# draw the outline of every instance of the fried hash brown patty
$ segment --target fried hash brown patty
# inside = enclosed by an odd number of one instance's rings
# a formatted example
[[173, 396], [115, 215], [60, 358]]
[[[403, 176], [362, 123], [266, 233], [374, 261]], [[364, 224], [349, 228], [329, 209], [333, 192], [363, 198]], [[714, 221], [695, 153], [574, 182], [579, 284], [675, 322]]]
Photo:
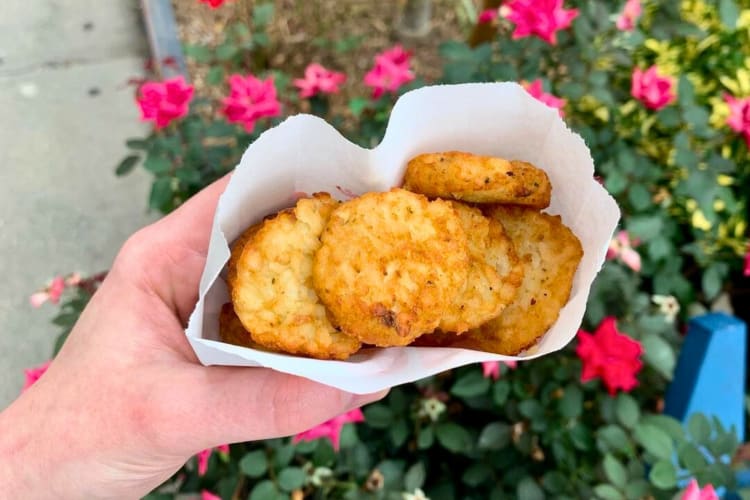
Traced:
[[228, 302], [223, 305], [219, 317], [219, 334], [222, 341], [232, 344], [247, 347], [256, 348], [261, 347], [252, 340], [250, 333], [246, 330], [237, 316], [234, 310], [232, 303]]
[[525, 161], [511, 160], [454, 151], [451, 152], [422, 154], [409, 161], [404, 178], [404, 189], [423, 194], [431, 198], [439, 197], [477, 203], [495, 203], [521, 205], [541, 209], [549, 206], [551, 194], [551, 186], [547, 173]]
[[251, 226], [242, 233], [234, 242], [231, 247], [231, 252], [229, 261], [227, 267], [227, 280], [229, 287], [235, 281], [237, 263], [244, 249], [245, 244], [253, 238], [262, 225], [262, 222]]
[[300, 199], [295, 208], [282, 211], [276, 217], [266, 220], [258, 231], [245, 245], [236, 265], [236, 271], [229, 286], [235, 311], [254, 341], [270, 349], [325, 359], [345, 359], [360, 348], [359, 341], [338, 331], [328, 320], [326, 311], [312, 287], [312, 270], [313, 256], [320, 246], [320, 236], [328, 218], [338, 203], [326, 193], [317, 193], [312, 198]]
[[449, 203], [459, 216], [463, 228], [467, 235], [470, 264], [466, 287], [443, 316], [439, 325], [439, 329], [446, 332], [462, 333], [498, 316], [502, 311], [514, 298], [523, 276], [523, 268], [510, 241], [501, 224], [496, 220], [485, 217], [479, 209], [455, 201]]
[[560, 310], [568, 301], [575, 272], [583, 255], [583, 251], [579, 240], [561, 221], [560, 216], [550, 216], [529, 208], [496, 206], [486, 211], [489, 217], [502, 223], [511, 239], [524, 266], [524, 277], [515, 299], [498, 317], [460, 336], [444, 334], [423, 337], [431, 343], [420, 343], [424, 345], [461, 347], [514, 356], [535, 344], [557, 319]]
[[321, 238], [322, 245], [314, 257], [313, 284], [319, 296], [330, 312], [335, 323], [362, 342], [379, 346], [404, 346], [425, 333], [432, 332], [438, 325], [443, 315], [466, 285], [469, 263], [467, 238], [458, 216], [448, 202], [442, 200], [430, 201], [424, 196], [399, 189], [383, 193], [369, 193], [342, 204], [333, 211]]

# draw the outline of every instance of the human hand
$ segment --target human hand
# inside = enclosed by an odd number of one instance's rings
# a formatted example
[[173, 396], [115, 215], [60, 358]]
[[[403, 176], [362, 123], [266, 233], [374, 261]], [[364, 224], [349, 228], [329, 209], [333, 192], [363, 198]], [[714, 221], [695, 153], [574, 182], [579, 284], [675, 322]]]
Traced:
[[184, 334], [184, 327], [196, 301], [216, 203], [229, 178], [224, 178], [208, 187], [170, 215], [133, 235], [120, 251], [109, 274], [80, 317], [63, 348], [42, 378], [0, 415], [0, 483], [10, 498], [139, 498], [163, 482], [198, 451], [222, 444], [284, 436], [301, 432], [342, 413], [382, 397], [385, 393], [357, 396], [295, 376], [260, 368], [206, 367], [200, 365]]

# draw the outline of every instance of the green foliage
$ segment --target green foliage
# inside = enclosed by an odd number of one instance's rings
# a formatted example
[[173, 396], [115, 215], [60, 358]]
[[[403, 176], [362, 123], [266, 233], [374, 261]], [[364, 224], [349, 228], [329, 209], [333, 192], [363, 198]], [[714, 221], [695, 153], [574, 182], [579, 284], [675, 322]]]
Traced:
[[[228, 498], [288, 498], [297, 490], [311, 498], [397, 498], [420, 487], [430, 498], [597, 498], [608, 499], [673, 498], [682, 479], [690, 477], [735, 491], [734, 475], [727, 459], [737, 448], [736, 434], [703, 415], [693, 416], [685, 430], [675, 419], [656, 413], [675, 366], [680, 340], [677, 328], [692, 303], [707, 307], [723, 292], [734, 294], [747, 244], [747, 218], [750, 171], [744, 139], [727, 127], [723, 94], [750, 95], [750, 42], [748, 8], [733, 0], [645, 1], [643, 15], [632, 32], [618, 32], [613, 21], [623, 4], [606, 0], [566, 0], [566, 6], [580, 9], [571, 29], [559, 32], [555, 47], [535, 38], [512, 39], [512, 24], [500, 19], [497, 37], [474, 48], [458, 40], [446, 40], [439, 46], [444, 68], [439, 83], [510, 80], [542, 81], [546, 91], [566, 100], [564, 121], [586, 140], [596, 165], [596, 173], [623, 210], [622, 224], [643, 264], [635, 271], [618, 258], [607, 262], [592, 288], [582, 328], [592, 332], [607, 315], [617, 317], [619, 330], [642, 343], [644, 352], [638, 387], [629, 394], [607, 395], [599, 382], [580, 383], [581, 365], [572, 347], [505, 372], [498, 381], [484, 378], [478, 367], [466, 367], [393, 390], [385, 400], [364, 409], [365, 423], [344, 428], [338, 453], [327, 440], [291, 444], [288, 439], [233, 445], [229, 462], [210, 461], [208, 475], [199, 478], [189, 463], [163, 490], [189, 493], [208, 489]], [[248, 145], [277, 120], [263, 122], [252, 135], [222, 120], [217, 103], [195, 98], [187, 117], [145, 137], [126, 141], [130, 152], [115, 169], [123, 176], [139, 164], [155, 178], [148, 202], [150, 208], [167, 214], [206, 185], [232, 169]], [[209, 67], [205, 82], [223, 89], [227, 75], [237, 72], [274, 77], [283, 105], [298, 105], [299, 99], [284, 68], [273, 67], [268, 56], [274, 43], [264, 30], [273, 16], [272, 3], [256, 5], [248, 24], [228, 28], [224, 42], [215, 47], [186, 46], [187, 56]], [[396, 94], [373, 99], [363, 85], [344, 107], [332, 110], [326, 98], [314, 97], [305, 104], [361, 146], [371, 147], [381, 141]], [[676, 82], [676, 101], [658, 111], [650, 110], [630, 95], [632, 69], [655, 65]], [[361, 37], [314, 39], [313, 44], [344, 54], [361, 43]], [[653, 299], [654, 294], [675, 296], [682, 308], [674, 323]], [[58, 321], [66, 329], [79, 307], [66, 304]], [[426, 84], [418, 79], [397, 93]]]

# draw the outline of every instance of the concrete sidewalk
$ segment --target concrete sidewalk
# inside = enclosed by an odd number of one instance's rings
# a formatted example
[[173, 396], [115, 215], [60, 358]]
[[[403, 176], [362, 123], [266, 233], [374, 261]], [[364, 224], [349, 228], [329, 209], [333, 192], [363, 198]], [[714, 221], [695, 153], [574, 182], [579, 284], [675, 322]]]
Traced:
[[34, 311], [27, 297], [54, 275], [78, 270], [88, 274], [107, 269], [126, 236], [156, 217], [145, 212], [150, 178], [140, 171], [120, 180], [113, 175], [114, 166], [126, 154], [125, 139], [144, 135], [148, 129], [140, 124], [128, 78], [142, 76], [147, 49], [136, 0], [2, 0], [0, 7], [0, 240], [0, 272], [5, 282], [0, 295], [0, 410], [16, 397], [23, 382], [22, 368], [36, 365], [50, 358], [57, 327], [49, 323], [57, 308], [48, 304]]

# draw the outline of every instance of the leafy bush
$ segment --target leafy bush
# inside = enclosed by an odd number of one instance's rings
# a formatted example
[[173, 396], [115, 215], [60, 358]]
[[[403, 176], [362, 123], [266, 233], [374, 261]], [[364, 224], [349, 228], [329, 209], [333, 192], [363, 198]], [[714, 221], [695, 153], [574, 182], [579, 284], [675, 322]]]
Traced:
[[[525, 26], [515, 13], [529, 7], [544, 15], [531, 0], [509, 0], [498, 10], [481, 14], [485, 42], [472, 47], [455, 39], [440, 46], [444, 62], [442, 83], [508, 80], [523, 82], [535, 97], [561, 110], [567, 123], [585, 138], [594, 158], [599, 178], [623, 208], [623, 230], [612, 242], [610, 257], [592, 289], [583, 328], [592, 331], [614, 316], [619, 330], [642, 346], [643, 370], [634, 369], [639, 385], [631, 390], [603, 372], [583, 378], [603, 378], [612, 396], [597, 379], [581, 383], [583, 356], [574, 344], [559, 353], [510, 369], [503, 365], [497, 378], [473, 365], [393, 389], [387, 399], [364, 409], [364, 423], [344, 425], [338, 452], [327, 439], [293, 442], [287, 439], [232, 445], [229, 453], [204, 453], [205, 474], [192, 461], [151, 498], [171, 498], [176, 492], [214, 492], [224, 498], [417, 498], [423, 493], [430, 498], [671, 498], [690, 477], [734, 492], [737, 488], [729, 460], [738, 448], [735, 433], [703, 415], [694, 415], [685, 431], [677, 421], [660, 414], [664, 390], [672, 374], [680, 342], [678, 328], [692, 311], [706, 310], [721, 293], [738, 302], [750, 265], [746, 258], [750, 167], [747, 161], [750, 124], [750, 8], [739, 8], [733, 0], [664, 2], [627, 2], [627, 6], [603, 0], [569, 0], [556, 27]], [[140, 165], [155, 176], [148, 206], [165, 214], [235, 166], [247, 146], [288, 111], [307, 110], [328, 119], [353, 141], [368, 147], [379, 142], [397, 94], [425, 84], [409, 69], [409, 55], [394, 48], [381, 54], [368, 75], [345, 75], [364, 82], [361, 95], [351, 96], [347, 107], [331, 106], [327, 96], [337, 88], [336, 77], [322, 71], [307, 80], [318, 85], [313, 96], [300, 97], [292, 75], [271, 66], [267, 51], [271, 42], [264, 30], [274, 14], [271, 4], [256, 5], [251, 22], [232, 27], [219, 47], [187, 46], [187, 55], [211, 67], [207, 80], [227, 97], [221, 101], [187, 95], [184, 83], [140, 88], [143, 116], [157, 125], [149, 136], [126, 141], [132, 152], [116, 168], [120, 176]], [[173, 92], [184, 92], [160, 124], [157, 120], [160, 98]]]

